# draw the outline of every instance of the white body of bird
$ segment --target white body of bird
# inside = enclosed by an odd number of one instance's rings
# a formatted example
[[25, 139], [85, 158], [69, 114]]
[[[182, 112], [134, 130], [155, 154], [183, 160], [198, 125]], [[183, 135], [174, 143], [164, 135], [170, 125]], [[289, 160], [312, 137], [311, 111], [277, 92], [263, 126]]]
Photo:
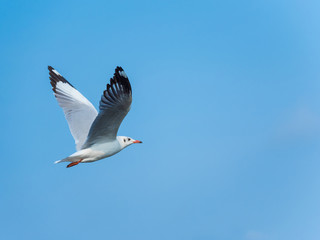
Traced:
[[51, 83], [56, 99], [63, 110], [69, 126], [71, 133], [75, 140], [76, 148], [78, 151], [66, 158], [55, 162], [55, 163], [66, 162], [72, 162], [66, 167], [71, 167], [79, 163], [92, 162], [109, 157], [119, 152], [126, 147], [134, 143], [142, 143], [141, 141], [132, 139], [133, 138], [122, 136], [116, 136], [118, 130], [122, 121], [129, 111], [131, 106], [132, 98], [131, 86], [126, 74], [120, 66], [116, 68], [114, 76], [110, 80], [110, 84], [107, 84], [107, 88], [103, 93], [100, 103], [100, 110], [99, 114], [90, 102], [53, 68], [48, 66]]

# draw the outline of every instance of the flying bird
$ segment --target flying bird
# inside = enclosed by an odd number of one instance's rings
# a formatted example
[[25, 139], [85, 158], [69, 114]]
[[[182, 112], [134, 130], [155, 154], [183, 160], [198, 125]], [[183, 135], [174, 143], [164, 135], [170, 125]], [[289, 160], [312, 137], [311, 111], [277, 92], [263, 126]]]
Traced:
[[92, 162], [109, 157], [119, 152], [128, 146], [134, 143], [142, 143], [141, 141], [125, 136], [116, 136], [121, 123], [129, 111], [132, 103], [132, 89], [128, 78], [122, 67], [117, 67], [113, 77], [107, 85], [101, 97], [98, 113], [94, 106], [57, 71], [53, 67], [48, 66], [50, 78], [49, 77], [53, 92], [60, 106], [63, 110], [69, 126], [72, 135], [75, 141], [77, 151], [68, 157], [54, 163], [69, 162], [67, 168], [74, 166], [80, 163]]

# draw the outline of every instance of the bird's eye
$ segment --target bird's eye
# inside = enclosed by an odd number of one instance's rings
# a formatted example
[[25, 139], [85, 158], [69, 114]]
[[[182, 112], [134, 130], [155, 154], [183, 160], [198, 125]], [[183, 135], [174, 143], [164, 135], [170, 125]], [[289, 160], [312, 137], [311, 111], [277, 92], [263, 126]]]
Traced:
[[126, 142], [126, 139], [123, 139], [124, 142]]
[[129, 141], [132, 139], [128, 138], [128, 142]]

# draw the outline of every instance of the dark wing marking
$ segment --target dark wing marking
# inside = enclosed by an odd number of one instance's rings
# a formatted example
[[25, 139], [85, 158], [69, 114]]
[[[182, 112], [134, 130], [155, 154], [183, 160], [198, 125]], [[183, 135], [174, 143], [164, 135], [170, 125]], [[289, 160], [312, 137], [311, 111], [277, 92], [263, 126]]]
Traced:
[[98, 115], [94, 121], [88, 135], [87, 141], [82, 148], [86, 148], [98, 142], [106, 142], [115, 140], [117, 133], [122, 121], [129, 111], [131, 106], [132, 98], [132, 92], [130, 83], [128, 78], [125, 72], [121, 67], [117, 67], [114, 74], [102, 95], [99, 107], [100, 111]]
[[63, 110], [69, 126], [71, 133], [74, 138], [77, 150], [80, 150], [86, 139], [88, 135], [89, 130], [94, 120], [98, 114], [96, 110], [92, 104], [78, 91], [59, 73], [53, 68], [49, 66], [50, 83], [51, 83], [54, 94], [60, 106]]

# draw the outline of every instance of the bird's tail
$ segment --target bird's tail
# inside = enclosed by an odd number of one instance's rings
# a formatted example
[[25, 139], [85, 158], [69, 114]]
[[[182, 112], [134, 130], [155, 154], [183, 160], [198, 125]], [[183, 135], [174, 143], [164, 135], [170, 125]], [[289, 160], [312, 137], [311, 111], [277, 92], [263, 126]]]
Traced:
[[68, 157], [61, 160], [59, 160], [54, 162], [55, 164], [63, 162], [76, 162], [80, 160], [80, 159], [84, 159], [88, 157], [88, 155], [91, 151], [91, 149], [84, 149], [79, 151], [78, 151], [69, 156]]
[[54, 162], [54, 164], [60, 163], [63, 162], [73, 162], [69, 160], [69, 157], [66, 158], [61, 160], [59, 160]]

